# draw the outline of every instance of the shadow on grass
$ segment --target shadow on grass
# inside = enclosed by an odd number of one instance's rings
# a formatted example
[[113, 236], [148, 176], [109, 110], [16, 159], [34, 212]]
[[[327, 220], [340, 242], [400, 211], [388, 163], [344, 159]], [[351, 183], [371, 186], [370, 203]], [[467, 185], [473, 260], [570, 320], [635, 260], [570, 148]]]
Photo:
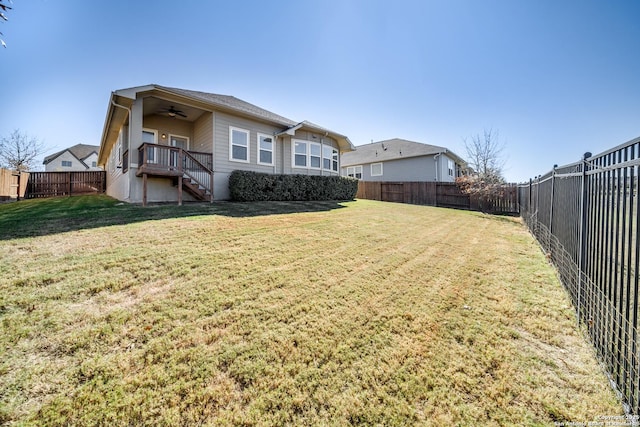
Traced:
[[116, 225], [121, 225], [151, 220], [209, 215], [217, 215], [233, 217], [248, 217], [269, 215], [327, 211], [344, 207], [341, 202], [333, 201], [298, 202], [233, 202], [191, 203], [180, 206], [173, 204], [152, 205], [147, 207], [123, 203], [105, 195], [91, 195], [42, 199], [36, 199], [4, 204], [0, 204], [0, 240], [49, 235], [65, 232]]

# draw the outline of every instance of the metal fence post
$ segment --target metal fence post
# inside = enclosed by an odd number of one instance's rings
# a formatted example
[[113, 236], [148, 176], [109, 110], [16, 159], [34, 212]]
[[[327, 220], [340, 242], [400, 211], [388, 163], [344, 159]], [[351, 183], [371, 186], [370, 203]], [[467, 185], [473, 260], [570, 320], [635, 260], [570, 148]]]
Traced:
[[591, 152], [586, 152], [583, 157], [582, 163], [581, 188], [580, 222], [579, 229], [579, 254], [577, 290], [577, 304], [576, 308], [577, 312], [577, 324], [580, 325], [581, 317], [581, 300], [583, 284], [583, 277], [585, 273], [585, 254], [586, 250], [585, 243], [586, 226], [587, 206], [587, 195], [586, 193], [587, 187], [586, 183], [587, 159], [591, 157]]
[[553, 235], [553, 214], [555, 186], [555, 176], [557, 165], [554, 165], [552, 170], [551, 183], [551, 190], [550, 211], [549, 232], [550, 235]]

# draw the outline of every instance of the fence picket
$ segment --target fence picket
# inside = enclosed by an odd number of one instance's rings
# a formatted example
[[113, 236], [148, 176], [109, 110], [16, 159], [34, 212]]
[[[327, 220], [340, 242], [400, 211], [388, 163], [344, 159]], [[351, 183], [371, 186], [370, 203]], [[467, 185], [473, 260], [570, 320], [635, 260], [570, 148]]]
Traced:
[[519, 186], [521, 216], [542, 247], [547, 252], [572, 300], [579, 324], [583, 325], [613, 384], [622, 397], [626, 413], [638, 416], [640, 411], [640, 359], [638, 355], [638, 340], [640, 243], [639, 166], [636, 160], [640, 155], [640, 137], [594, 156], [586, 152], [582, 161], [553, 169], [550, 182], [546, 175]]
[[428, 182], [391, 182], [369, 181], [359, 181], [357, 198], [373, 200], [455, 208], [479, 210], [483, 207], [486, 212], [499, 213], [518, 213], [519, 206], [518, 201], [518, 187], [514, 185], [506, 185], [502, 190], [502, 196], [484, 198], [474, 195], [464, 194], [456, 183]]
[[25, 198], [38, 198], [75, 195], [80, 194], [95, 194], [104, 193], [106, 189], [106, 173], [103, 171], [77, 171], [73, 172], [34, 172], [30, 173]]

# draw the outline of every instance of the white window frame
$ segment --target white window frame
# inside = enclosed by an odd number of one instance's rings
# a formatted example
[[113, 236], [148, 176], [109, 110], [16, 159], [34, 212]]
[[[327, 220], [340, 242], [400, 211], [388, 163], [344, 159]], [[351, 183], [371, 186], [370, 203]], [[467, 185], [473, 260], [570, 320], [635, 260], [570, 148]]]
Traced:
[[335, 148], [332, 147], [332, 168], [331, 170], [337, 173], [339, 172], [339, 150]]
[[[323, 165], [322, 162], [323, 156], [322, 149], [322, 145], [319, 143], [309, 142], [308, 145], [308, 168], [311, 169], [317, 170], [321, 170]], [[318, 158], [319, 160], [319, 164], [316, 168], [316, 166], [312, 166], [312, 158]], [[318, 147], [319, 151], [319, 154], [317, 155], [312, 154], [312, 147]]]
[[[310, 142], [305, 140], [292, 139], [292, 151], [291, 149], [292, 155], [292, 168], [305, 169], [309, 169], [309, 146]], [[296, 155], [302, 155], [302, 153], [296, 153], [296, 144], [305, 144], [305, 151], [304, 155], [305, 161], [305, 165], [301, 166], [296, 164]]]
[[[61, 163], [61, 167], [71, 167], [73, 166], [73, 162], [69, 160], [62, 160]], [[69, 164], [64, 164], [67, 163]]]
[[[362, 179], [363, 170], [363, 166], [362, 165], [358, 165], [356, 166], [350, 166], [346, 168], [347, 170], [347, 176], [350, 177], [360, 180]], [[359, 177], [357, 176], [360, 175]]]
[[455, 173], [455, 164], [453, 160], [448, 160], [448, 174], [450, 177], [454, 177]]
[[[330, 171], [332, 170], [332, 166], [333, 154], [334, 148], [330, 145], [323, 145], [322, 148], [322, 169], [325, 170]], [[325, 162], [328, 162], [328, 167], [325, 167]]]
[[[230, 126], [229, 129], [229, 161], [244, 163], [250, 163], [250, 131], [248, 130], [236, 127]], [[246, 134], [246, 138], [247, 142], [246, 147], [246, 160], [234, 158], [233, 155], [233, 146], [236, 145], [240, 147], [242, 145], [234, 144], [233, 141], [233, 133], [234, 131]]]
[[[377, 163], [372, 163], [370, 166], [371, 177], [372, 176], [383, 176], [383, 163], [381, 162]], [[380, 173], [374, 173], [374, 166], [378, 166], [379, 165], [380, 167]]]
[[[263, 165], [274, 166], [275, 164], [275, 136], [262, 133], [257, 133], [257, 164]], [[261, 151], [270, 152], [271, 154], [271, 162], [269, 163], [261, 161]], [[262, 140], [267, 138], [271, 139], [271, 150], [263, 149], [261, 145]]]
[[[158, 131], [153, 129], [145, 128], [143, 128], [142, 131], [141, 135], [140, 135], [142, 140], [142, 133], [149, 133], [153, 134], [155, 140], [151, 143], [154, 144], [158, 144]], [[154, 147], [151, 151], [153, 154], [153, 159], [149, 159], [149, 163], [156, 163], [157, 161], [157, 156], [158, 158], [156, 151], [157, 151]]]

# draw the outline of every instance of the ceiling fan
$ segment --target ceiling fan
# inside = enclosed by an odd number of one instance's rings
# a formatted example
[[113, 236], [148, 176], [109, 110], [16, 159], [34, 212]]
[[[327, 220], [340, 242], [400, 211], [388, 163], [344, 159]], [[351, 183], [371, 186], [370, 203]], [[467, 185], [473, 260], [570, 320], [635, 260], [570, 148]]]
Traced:
[[171, 108], [161, 110], [160, 113], [164, 113], [171, 117], [175, 117], [178, 116], [186, 118], [188, 116], [182, 111], [177, 109], [176, 110], [174, 106], [169, 107]]

